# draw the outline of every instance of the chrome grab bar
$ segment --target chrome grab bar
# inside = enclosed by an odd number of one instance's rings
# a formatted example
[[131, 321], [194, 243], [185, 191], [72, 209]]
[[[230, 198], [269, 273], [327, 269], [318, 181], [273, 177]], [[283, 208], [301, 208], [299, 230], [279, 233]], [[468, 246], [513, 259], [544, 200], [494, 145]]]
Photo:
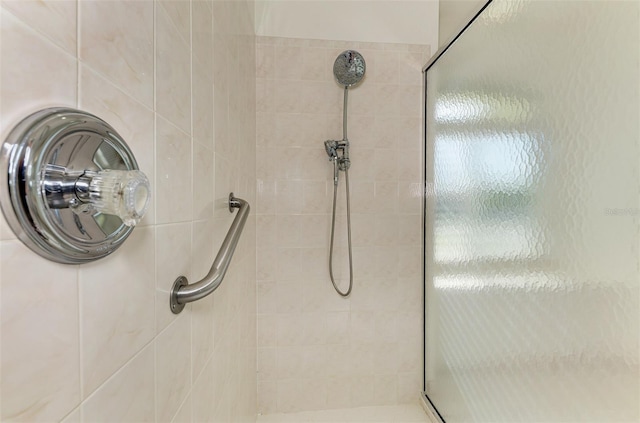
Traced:
[[185, 276], [181, 276], [176, 279], [170, 292], [170, 309], [175, 314], [179, 314], [184, 308], [186, 303], [195, 301], [205, 297], [217, 289], [222, 282], [228, 268], [249, 213], [250, 207], [246, 201], [235, 197], [230, 192], [229, 199], [229, 211], [233, 213], [233, 208], [238, 208], [239, 210], [233, 222], [207, 275], [200, 281], [190, 284]]

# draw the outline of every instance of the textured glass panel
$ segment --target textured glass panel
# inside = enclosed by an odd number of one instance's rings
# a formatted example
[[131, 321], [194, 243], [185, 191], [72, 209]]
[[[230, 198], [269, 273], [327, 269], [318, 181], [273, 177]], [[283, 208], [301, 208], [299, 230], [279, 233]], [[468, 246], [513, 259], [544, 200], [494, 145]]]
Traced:
[[426, 392], [448, 423], [472, 421], [482, 422], [639, 421], [640, 248], [639, 1], [495, 1], [427, 72], [426, 173], [427, 177], [426, 278]]

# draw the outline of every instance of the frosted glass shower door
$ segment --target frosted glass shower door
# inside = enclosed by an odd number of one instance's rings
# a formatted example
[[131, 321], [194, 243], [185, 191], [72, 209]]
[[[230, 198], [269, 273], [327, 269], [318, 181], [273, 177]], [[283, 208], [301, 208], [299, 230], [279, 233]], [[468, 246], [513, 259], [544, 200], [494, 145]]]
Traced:
[[640, 215], [639, 1], [514, 1], [494, 0], [453, 44], [426, 70], [425, 332], [425, 392], [446, 422], [608, 422], [639, 421]]

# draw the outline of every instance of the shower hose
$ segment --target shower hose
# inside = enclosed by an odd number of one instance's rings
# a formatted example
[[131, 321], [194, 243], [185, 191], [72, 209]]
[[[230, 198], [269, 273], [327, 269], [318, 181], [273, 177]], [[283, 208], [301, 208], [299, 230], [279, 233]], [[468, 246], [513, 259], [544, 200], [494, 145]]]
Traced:
[[[351, 292], [353, 284], [352, 246], [351, 239], [350, 208], [349, 181], [348, 172], [349, 170], [345, 169], [345, 176], [347, 223], [348, 249], [349, 261], [349, 285], [346, 293], [340, 290], [335, 281], [333, 273], [333, 252], [335, 228], [336, 214], [337, 192], [338, 188], [337, 177], [334, 182], [333, 207], [330, 247], [329, 266], [330, 279], [337, 293], [343, 297], [347, 297]], [[334, 160], [334, 166], [338, 167], [337, 156]]]

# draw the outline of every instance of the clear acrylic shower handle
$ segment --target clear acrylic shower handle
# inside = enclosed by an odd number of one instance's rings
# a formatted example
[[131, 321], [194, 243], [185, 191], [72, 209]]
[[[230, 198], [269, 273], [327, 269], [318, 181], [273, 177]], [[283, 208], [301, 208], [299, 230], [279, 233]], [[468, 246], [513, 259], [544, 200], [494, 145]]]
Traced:
[[95, 211], [120, 217], [125, 225], [134, 226], [142, 219], [148, 207], [150, 198], [150, 182], [144, 173], [138, 170], [103, 170], [90, 176], [90, 181], [88, 185], [88, 202]]

